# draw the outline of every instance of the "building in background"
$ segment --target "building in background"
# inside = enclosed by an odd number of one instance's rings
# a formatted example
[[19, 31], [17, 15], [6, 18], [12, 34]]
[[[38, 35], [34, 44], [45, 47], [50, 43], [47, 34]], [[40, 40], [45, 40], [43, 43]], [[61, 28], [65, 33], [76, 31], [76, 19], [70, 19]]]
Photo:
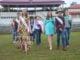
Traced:
[[73, 26], [73, 30], [77, 30], [75, 31], [79, 30], [80, 32], [80, 4], [74, 4], [69, 7], [69, 12], [72, 17]]
[[69, 12], [72, 17], [73, 21], [73, 22], [80, 23], [80, 4], [73, 4], [75, 5], [71, 5], [69, 8]]
[[[1, 25], [0, 25], [0, 29], [2, 32], [3, 30], [7, 30], [5, 28], [3, 28], [3, 26], [6, 26], [11, 24], [11, 20], [16, 17], [16, 13], [22, 10], [23, 8], [26, 9], [29, 12], [30, 15], [38, 15], [43, 17], [44, 16], [45, 18], [46, 15], [48, 10], [54, 11], [55, 7], [58, 7], [65, 2], [61, 0], [0, 0], [0, 4], [4, 8], [0, 9], [0, 23]], [[54, 14], [54, 12], [53, 13]], [[3, 25], [2, 24], [3, 24]], [[1, 28], [2, 27], [2, 28]], [[8, 31], [8, 30], [7, 31]]]

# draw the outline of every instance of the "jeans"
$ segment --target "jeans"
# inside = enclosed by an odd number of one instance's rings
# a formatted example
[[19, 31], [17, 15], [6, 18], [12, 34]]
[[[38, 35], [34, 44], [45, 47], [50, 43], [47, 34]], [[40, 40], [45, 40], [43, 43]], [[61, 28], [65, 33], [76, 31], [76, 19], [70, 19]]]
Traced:
[[35, 37], [37, 45], [40, 45], [41, 43], [41, 33], [39, 29], [35, 29]]
[[18, 36], [18, 32], [14, 30], [12, 30], [13, 37], [13, 41], [16, 41], [16, 36]]
[[65, 29], [62, 31], [58, 30], [57, 33], [57, 47], [61, 46], [60, 45], [60, 38], [62, 41], [63, 48], [67, 47], [66, 46], [66, 29]]
[[66, 28], [66, 45], [69, 45], [70, 33], [70, 28]]

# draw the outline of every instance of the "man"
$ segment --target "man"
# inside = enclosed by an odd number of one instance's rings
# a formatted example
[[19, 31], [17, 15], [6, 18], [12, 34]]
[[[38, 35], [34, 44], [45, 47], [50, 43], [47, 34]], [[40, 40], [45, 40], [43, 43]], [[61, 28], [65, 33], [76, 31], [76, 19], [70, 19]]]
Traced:
[[69, 42], [71, 29], [72, 23], [71, 16], [69, 14], [68, 10], [65, 10], [64, 14], [65, 22], [65, 28], [67, 32], [66, 33], [66, 44], [68, 48], [69, 46]]
[[67, 36], [65, 36], [66, 30], [64, 29], [65, 27], [65, 22], [63, 14], [63, 11], [57, 11], [57, 17], [55, 19], [56, 28], [57, 36], [57, 47], [59, 50], [60, 46], [60, 37], [62, 41], [62, 45], [64, 52], [66, 49], [66, 41], [65, 37]]

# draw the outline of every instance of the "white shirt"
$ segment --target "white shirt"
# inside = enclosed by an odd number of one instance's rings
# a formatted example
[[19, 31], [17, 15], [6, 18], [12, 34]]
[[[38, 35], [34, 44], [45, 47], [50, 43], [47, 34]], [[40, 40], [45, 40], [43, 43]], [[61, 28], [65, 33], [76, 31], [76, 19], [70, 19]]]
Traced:
[[34, 21], [33, 31], [36, 29], [40, 29], [40, 27], [38, 27], [38, 23], [41, 27], [42, 31], [44, 30], [44, 25], [42, 20], [36, 20], [38, 21]]
[[40, 25], [43, 32], [44, 30], [44, 24], [42, 20], [39, 20], [38, 22]]

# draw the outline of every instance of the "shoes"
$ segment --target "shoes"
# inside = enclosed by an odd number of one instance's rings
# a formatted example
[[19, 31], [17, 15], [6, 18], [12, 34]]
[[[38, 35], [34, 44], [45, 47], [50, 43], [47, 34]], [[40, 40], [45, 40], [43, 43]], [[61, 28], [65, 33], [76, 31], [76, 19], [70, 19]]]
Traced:
[[67, 51], [67, 49], [65, 48], [63, 48], [63, 51]]
[[65, 46], [68, 48], [69, 48], [69, 45]]
[[16, 44], [16, 41], [13, 41], [13, 44]]
[[50, 48], [50, 52], [52, 49], [53, 48]]

